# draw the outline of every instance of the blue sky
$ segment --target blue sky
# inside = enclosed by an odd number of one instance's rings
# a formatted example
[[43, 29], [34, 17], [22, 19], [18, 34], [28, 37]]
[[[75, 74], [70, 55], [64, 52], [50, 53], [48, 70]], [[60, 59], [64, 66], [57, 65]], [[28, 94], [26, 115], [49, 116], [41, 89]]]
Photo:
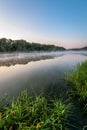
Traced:
[[24, 39], [31, 42], [36, 42], [50, 44], [54, 44], [59, 46], [63, 46], [67, 48], [87, 46], [87, 0], [0, 0], [0, 38], [4, 37], [14, 39]]

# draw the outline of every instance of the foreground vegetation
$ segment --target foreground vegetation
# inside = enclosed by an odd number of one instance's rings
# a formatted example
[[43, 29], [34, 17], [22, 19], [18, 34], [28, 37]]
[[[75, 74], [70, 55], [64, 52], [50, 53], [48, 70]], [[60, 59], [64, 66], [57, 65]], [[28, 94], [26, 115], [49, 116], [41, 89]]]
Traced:
[[73, 85], [74, 87], [73, 91], [72, 92], [73, 96], [79, 100], [81, 105], [82, 106], [85, 113], [87, 113], [87, 61], [84, 62], [80, 64], [78, 64], [78, 65], [75, 72], [71, 73], [70, 72], [67, 76], [67, 81]]
[[54, 51], [61, 50], [65, 50], [65, 48], [53, 45], [49, 45], [36, 43], [30, 43], [24, 40], [14, 40], [3, 38], [1, 39], [0, 40], [0, 52], [23, 52], [38, 51]]
[[0, 130], [67, 130], [69, 125], [68, 118], [69, 115], [71, 111], [71, 105], [69, 104], [64, 103], [62, 100], [58, 99], [48, 101], [43, 97], [38, 96], [34, 99], [33, 99], [28, 95], [27, 91], [23, 91], [16, 99], [13, 99], [10, 105], [4, 106], [0, 108]]

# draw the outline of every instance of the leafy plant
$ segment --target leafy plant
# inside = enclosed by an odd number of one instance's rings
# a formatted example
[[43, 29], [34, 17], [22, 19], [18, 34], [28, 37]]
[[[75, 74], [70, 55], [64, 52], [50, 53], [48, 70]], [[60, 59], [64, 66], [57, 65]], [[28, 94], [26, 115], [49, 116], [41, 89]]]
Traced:
[[28, 91], [24, 91], [20, 93], [20, 94], [17, 98], [12, 100], [11, 104], [9, 106], [5, 106], [2, 113], [2, 110], [0, 113], [0, 129], [3, 130], [37, 130], [51, 130], [49, 129], [56, 130], [63, 130], [67, 128], [68, 124], [68, 117], [71, 110], [71, 105], [69, 104], [64, 103], [62, 100], [58, 99], [52, 101], [53, 104], [51, 105], [49, 105], [46, 99], [46, 98], [39, 96], [35, 97], [35, 99], [30, 97], [27, 92]]

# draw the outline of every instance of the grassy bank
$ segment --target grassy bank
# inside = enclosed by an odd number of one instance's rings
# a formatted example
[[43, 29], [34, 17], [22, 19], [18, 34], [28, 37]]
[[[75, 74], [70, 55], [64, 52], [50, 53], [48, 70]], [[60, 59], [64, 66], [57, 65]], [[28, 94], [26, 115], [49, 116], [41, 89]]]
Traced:
[[27, 91], [23, 91], [16, 99], [13, 99], [10, 105], [4, 106], [1, 108], [0, 109], [0, 129], [3, 130], [64, 130], [68, 129], [69, 124], [68, 119], [68, 117], [71, 112], [71, 105], [69, 104], [64, 103], [62, 100], [58, 99], [48, 101], [43, 97], [38, 96], [34, 99], [33, 99], [28, 95]]
[[82, 107], [83, 107], [84, 113], [87, 113], [87, 61], [84, 62], [80, 64], [78, 64], [78, 65], [75, 72], [71, 73], [70, 72], [67, 76], [67, 81], [74, 86], [72, 92], [72, 96], [73, 96], [78, 99]]

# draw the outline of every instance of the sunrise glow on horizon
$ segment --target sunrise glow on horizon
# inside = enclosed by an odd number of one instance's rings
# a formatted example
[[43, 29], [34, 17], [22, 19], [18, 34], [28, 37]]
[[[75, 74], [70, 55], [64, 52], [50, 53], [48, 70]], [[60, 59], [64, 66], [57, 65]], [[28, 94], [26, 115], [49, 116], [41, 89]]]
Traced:
[[5, 38], [16, 40], [14, 39], [24, 39], [30, 42], [35, 42], [47, 44], [54, 44], [57, 46], [62, 46], [66, 48], [70, 48], [81, 47], [87, 46], [87, 0], [0, 0], [0, 38], [6, 37]]

